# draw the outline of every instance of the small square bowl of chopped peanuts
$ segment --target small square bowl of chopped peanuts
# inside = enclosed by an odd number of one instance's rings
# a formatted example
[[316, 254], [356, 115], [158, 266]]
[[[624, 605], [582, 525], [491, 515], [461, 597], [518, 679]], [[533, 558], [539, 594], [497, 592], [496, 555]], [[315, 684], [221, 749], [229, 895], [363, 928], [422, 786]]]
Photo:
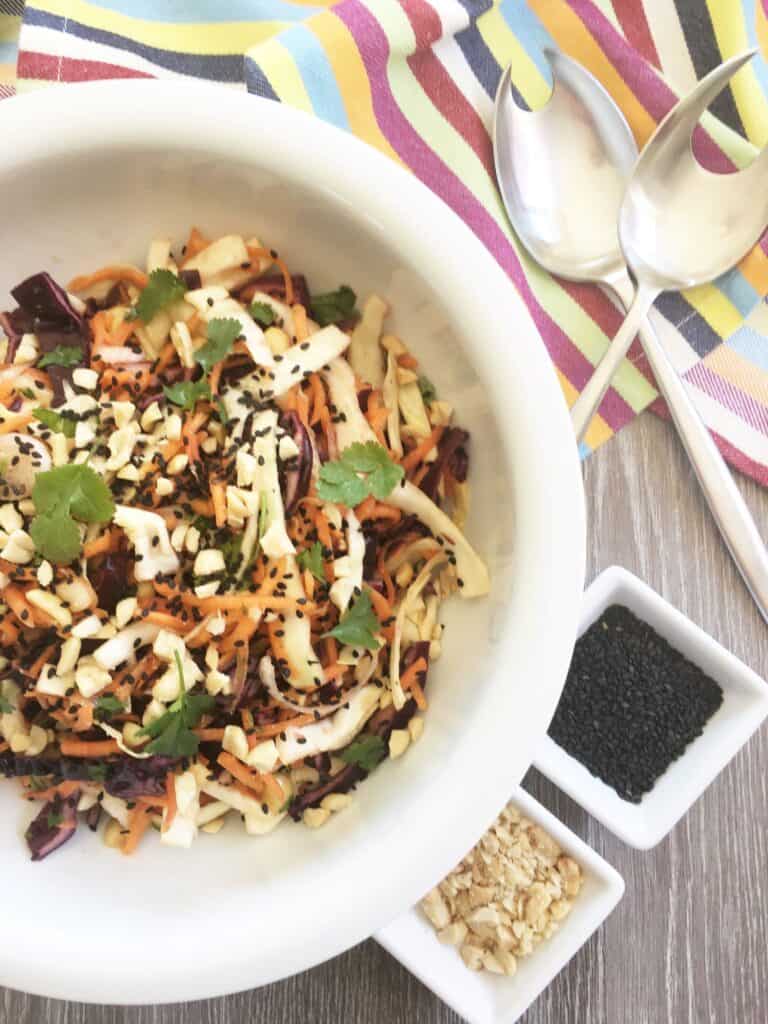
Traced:
[[458, 866], [414, 908], [375, 935], [377, 941], [470, 1024], [514, 1024], [614, 909], [625, 891], [621, 875], [525, 791], [520, 786], [489, 830]]

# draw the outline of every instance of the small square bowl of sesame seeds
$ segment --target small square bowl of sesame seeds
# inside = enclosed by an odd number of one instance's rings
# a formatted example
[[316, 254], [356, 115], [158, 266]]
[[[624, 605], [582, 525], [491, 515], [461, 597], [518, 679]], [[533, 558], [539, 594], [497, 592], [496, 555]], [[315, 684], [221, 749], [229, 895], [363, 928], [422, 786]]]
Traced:
[[617, 565], [602, 572], [585, 592], [579, 637], [558, 708], [533, 763], [538, 769], [611, 831], [634, 848], [651, 849], [666, 836], [768, 716], [768, 684], [640, 579]]
[[[622, 897], [625, 884], [619, 873], [519, 786], [495, 823], [456, 869], [417, 906], [373, 936], [384, 948], [470, 1024], [514, 1024], [610, 914]], [[477, 880], [479, 871], [487, 876], [461, 891], [468, 876]], [[490, 912], [500, 913], [503, 924], [488, 921]], [[542, 913], [549, 923], [542, 927]]]

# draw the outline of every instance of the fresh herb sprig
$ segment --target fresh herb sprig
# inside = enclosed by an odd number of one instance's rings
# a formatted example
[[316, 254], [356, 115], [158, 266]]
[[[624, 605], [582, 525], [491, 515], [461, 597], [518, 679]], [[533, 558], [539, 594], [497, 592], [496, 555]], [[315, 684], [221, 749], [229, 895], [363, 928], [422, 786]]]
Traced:
[[197, 726], [203, 714], [211, 710], [215, 703], [214, 698], [208, 694], [191, 694], [186, 692], [182, 662], [177, 649], [174, 655], [179, 681], [180, 694], [164, 714], [141, 729], [139, 734], [151, 736], [151, 741], [145, 749], [149, 753], [169, 756], [177, 758], [192, 757], [198, 752], [199, 740], [192, 730]]
[[30, 534], [39, 553], [45, 558], [57, 564], [68, 564], [79, 555], [81, 548], [80, 533], [78, 523], [104, 523], [112, 519], [115, 508], [109, 488], [95, 471], [85, 464], [67, 464], [38, 474], [32, 492], [32, 499], [37, 513], [30, 526]]
[[378, 650], [379, 644], [374, 635], [381, 629], [381, 624], [373, 610], [371, 600], [367, 591], [362, 591], [355, 599], [335, 627], [324, 635], [335, 638], [345, 645], [360, 647], [370, 650]]
[[323, 500], [354, 507], [371, 495], [380, 500], [384, 500], [404, 477], [404, 469], [391, 460], [385, 449], [374, 441], [364, 443], [356, 442], [345, 449], [338, 460], [330, 461], [323, 464], [320, 470], [317, 487], [318, 496]]

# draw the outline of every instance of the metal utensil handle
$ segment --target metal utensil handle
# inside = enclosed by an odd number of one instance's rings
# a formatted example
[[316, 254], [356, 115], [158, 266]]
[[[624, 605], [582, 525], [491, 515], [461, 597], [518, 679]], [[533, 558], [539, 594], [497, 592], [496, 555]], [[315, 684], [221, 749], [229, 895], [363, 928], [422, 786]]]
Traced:
[[[750, 511], [739, 490], [731, 473], [694, 405], [685, 384], [671, 363], [650, 321], [646, 318], [640, 328], [640, 338], [659, 387], [668, 405], [679, 435], [688, 455], [710, 509], [725, 542], [764, 619], [768, 622], [768, 552]], [[612, 284], [623, 304], [633, 303], [632, 282], [628, 279]]]
[[631, 290], [629, 296], [630, 301], [625, 304], [627, 314], [620, 328], [571, 409], [571, 417], [577, 444], [580, 443], [602, 400], [655, 298], [655, 294], [638, 291], [635, 295], [628, 277], [627, 282]]

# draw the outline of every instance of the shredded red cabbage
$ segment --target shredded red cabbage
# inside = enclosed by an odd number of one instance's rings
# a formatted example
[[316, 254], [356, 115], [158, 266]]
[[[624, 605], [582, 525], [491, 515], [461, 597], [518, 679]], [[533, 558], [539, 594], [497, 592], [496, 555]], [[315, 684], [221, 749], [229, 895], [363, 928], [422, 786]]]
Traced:
[[45, 803], [37, 816], [30, 824], [25, 834], [25, 838], [31, 853], [33, 861], [40, 861], [71, 839], [77, 829], [77, 815], [76, 810], [81, 791], [77, 790], [65, 799], [58, 795], [51, 800]]

